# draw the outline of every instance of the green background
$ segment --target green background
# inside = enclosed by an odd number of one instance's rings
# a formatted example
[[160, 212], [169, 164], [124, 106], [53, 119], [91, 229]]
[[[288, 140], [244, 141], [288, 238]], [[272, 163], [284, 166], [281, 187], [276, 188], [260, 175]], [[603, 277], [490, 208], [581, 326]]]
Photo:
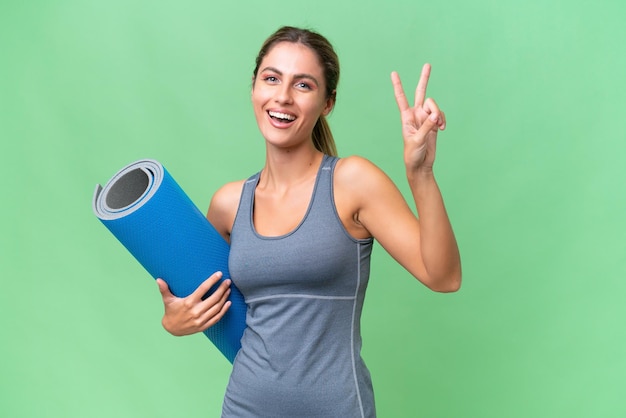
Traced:
[[158, 158], [203, 211], [220, 184], [250, 175], [263, 166], [263, 142], [256, 127], [249, 99], [254, 56], [267, 35], [284, 23], [316, 28], [334, 42], [343, 66], [337, 106], [330, 119], [341, 155], [362, 154], [383, 168], [409, 197], [403, 173], [399, 119], [388, 74], [397, 69], [412, 92], [424, 61], [434, 65], [429, 92], [446, 111], [449, 128], [440, 135], [436, 171], [462, 251], [465, 283], [458, 294], [434, 294], [415, 281], [379, 247], [375, 248], [370, 286], [363, 316], [364, 356], [372, 372], [380, 417], [626, 417], [626, 317], [625, 184], [626, 10], [623, 0], [579, 1], [367, 1], [245, 2], [114, 0], [3, 1], [0, 5], [0, 124], [2, 189], [0, 255], [0, 417], [218, 417], [230, 366], [202, 334], [176, 339], [161, 329], [162, 304], [155, 283], [91, 213], [91, 198], [96, 183], [105, 183], [116, 170], [139, 158]]

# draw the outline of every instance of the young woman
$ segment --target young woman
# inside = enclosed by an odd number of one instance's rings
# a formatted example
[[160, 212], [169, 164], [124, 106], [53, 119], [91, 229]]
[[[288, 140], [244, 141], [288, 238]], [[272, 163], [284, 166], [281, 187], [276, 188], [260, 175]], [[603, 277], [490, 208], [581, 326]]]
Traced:
[[[242, 347], [235, 360], [223, 404], [222, 417], [375, 417], [374, 395], [369, 373], [361, 357], [360, 316], [369, 275], [370, 255], [374, 238], [417, 279], [436, 292], [452, 292], [460, 289], [461, 269], [458, 247], [433, 172], [437, 134], [446, 124], [445, 116], [434, 100], [425, 96], [431, 66], [424, 65], [417, 87], [414, 107], [409, 105], [398, 75], [392, 72], [392, 82], [401, 116], [406, 174], [420, 219], [416, 217], [393, 182], [376, 166], [362, 157], [336, 158], [335, 143], [325, 119], [335, 104], [339, 70], [338, 58], [327, 40], [316, 32], [284, 26], [266, 40], [257, 58], [252, 83], [252, 102], [257, 123], [266, 143], [266, 163], [262, 170], [248, 179], [226, 184], [214, 194], [206, 217], [231, 244], [229, 272], [248, 303], [247, 328], [242, 339]], [[194, 293], [185, 298], [174, 297], [163, 280], [157, 280], [165, 307], [163, 327], [175, 336], [201, 332], [219, 321], [228, 308], [229, 281], [225, 281], [207, 300], [201, 297], [222, 277], [219, 271], [207, 279]]]

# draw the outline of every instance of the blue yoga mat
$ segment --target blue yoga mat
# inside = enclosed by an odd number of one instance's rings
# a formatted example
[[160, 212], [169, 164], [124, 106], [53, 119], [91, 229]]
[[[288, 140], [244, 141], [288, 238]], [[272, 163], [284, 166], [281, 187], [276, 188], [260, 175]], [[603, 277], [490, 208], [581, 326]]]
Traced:
[[[224, 272], [221, 281], [230, 277], [228, 269], [229, 245], [208, 221], [162, 165], [154, 160], [147, 159], [134, 162], [118, 171], [104, 186], [97, 185], [93, 200], [93, 210], [100, 220], [154, 278], [163, 278], [168, 284], [172, 293], [180, 298], [192, 293], [204, 280], [217, 271]], [[203, 332], [231, 363], [241, 346], [240, 341], [245, 329], [246, 304], [242, 295], [233, 283], [229, 300], [233, 303], [223, 318], [216, 324]]]

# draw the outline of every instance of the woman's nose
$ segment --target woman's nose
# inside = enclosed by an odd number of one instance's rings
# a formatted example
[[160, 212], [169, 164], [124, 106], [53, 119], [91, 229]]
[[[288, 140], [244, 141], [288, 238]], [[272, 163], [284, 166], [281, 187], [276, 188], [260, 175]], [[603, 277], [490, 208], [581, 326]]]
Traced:
[[292, 103], [293, 98], [291, 88], [287, 84], [283, 84], [278, 87], [275, 97], [276, 102], [281, 103]]

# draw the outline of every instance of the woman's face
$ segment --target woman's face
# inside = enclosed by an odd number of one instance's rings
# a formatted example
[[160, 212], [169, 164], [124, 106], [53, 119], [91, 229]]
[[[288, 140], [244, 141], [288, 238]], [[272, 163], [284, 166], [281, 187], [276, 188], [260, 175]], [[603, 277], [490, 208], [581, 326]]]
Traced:
[[264, 57], [259, 67], [252, 89], [252, 102], [258, 126], [266, 141], [280, 147], [292, 147], [311, 140], [312, 131], [320, 115], [327, 115], [333, 107], [334, 99], [326, 97], [326, 88], [323, 70], [315, 53], [307, 47], [298, 43], [282, 42], [275, 45]]

